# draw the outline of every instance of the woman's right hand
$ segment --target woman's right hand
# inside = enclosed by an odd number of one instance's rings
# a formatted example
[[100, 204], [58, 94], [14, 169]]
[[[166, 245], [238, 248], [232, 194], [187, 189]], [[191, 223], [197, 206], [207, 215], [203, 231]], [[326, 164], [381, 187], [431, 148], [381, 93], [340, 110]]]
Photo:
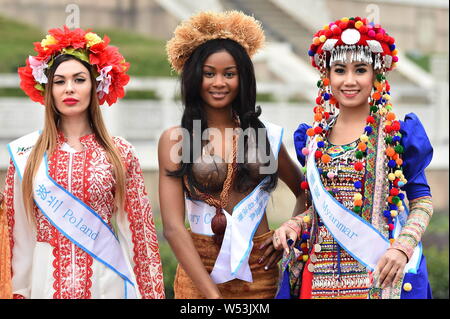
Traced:
[[[289, 253], [289, 247], [298, 239], [300, 232], [301, 234], [301, 228], [297, 231], [290, 227], [288, 223], [295, 223], [294, 221], [290, 220], [275, 230], [272, 241], [273, 241], [273, 245], [275, 249], [280, 250], [285, 249], [286, 253]], [[301, 227], [297, 225], [297, 227], [299, 227], [300, 228]]]

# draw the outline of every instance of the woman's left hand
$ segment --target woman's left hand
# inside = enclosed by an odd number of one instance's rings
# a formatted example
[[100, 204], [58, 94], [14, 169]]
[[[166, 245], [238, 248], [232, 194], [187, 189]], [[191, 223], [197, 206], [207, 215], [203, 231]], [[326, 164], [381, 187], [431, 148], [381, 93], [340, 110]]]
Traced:
[[384, 255], [380, 259], [378, 263], [374, 272], [374, 277], [379, 276], [377, 286], [383, 289], [395, 283], [401, 279], [403, 275], [403, 271], [405, 266], [407, 262], [407, 256], [401, 251], [397, 249], [388, 249]]
[[265, 240], [264, 243], [260, 245], [259, 249], [261, 250], [265, 248], [264, 254], [262, 256], [258, 261], [260, 264], [264, 262], [268, 257], [268, 260], [264, 268], [267, 270], [278, 263], [278, 262], [282, 257], [283, 250], [276, 250], [273, 245], [272, 239], [272, 235], [271, 237]]

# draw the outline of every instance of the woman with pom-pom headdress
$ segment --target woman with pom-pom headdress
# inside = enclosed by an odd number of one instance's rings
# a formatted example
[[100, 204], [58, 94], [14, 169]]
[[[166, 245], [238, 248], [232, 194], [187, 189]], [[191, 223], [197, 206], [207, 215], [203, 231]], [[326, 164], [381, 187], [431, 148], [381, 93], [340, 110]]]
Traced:
[[433, 213], [430, 189], [425, 178], [425, 169], [431, 160], [433, 150], [423, 126], [415, 113], [407, 114], [403, 122], [395, 115], [391, 101], [391, 89], [386, 73], [396, 67], [398, 60], [395, 40], [380, 26], [358, 16], [334, 21], [315, 33], [308, 52], [313, 66], [319, 70], [321, 77], [317, 84], [319, 90], [314, 108], [314, 121], [312, 125], [300, 124], [293, 136], [298, 159], [305, 169], [305, 179], [299, 184], [309, 198], [306, 211], [291, 219], [276, 230], [273, 238], [275, 247], [281, 249], [287, 247], [286, 239], [296, 241], [283, 260], [284, 280], [280, 285], [279, 298], [319, 299], [324, 298], [365, 299], [431, 298], [425, 259], [422, 253], [420, 240]]

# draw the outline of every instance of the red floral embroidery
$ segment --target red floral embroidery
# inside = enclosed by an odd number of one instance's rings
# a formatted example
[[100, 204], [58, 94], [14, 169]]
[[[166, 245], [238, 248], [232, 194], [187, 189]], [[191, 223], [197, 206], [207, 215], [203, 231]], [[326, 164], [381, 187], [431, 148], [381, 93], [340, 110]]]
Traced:
[[[129, 227], [132, 233], [134, 269], [139, 290], [143, 298], [164, 298], [163, 275], [155, 227], [153, 222], [151, 209], [138, 160], [133, 154], [131, 145], [122, 139], [114, 137], [114, 142], [122, 155], [127, 169], [126, 196], [126, 211], [128, 215]], [[115, 181], [112, 168], [103, 149], [97, 142], [93, 134], [80, 139], [86, 150], [82, 152], [74, 153], [62, 152], [61, 147], [65, 141], [63, 135], [59, 134], [57, 149], [49, 159], [49, 174], [55, 181], [96, 211], [112, 229], [111, 219], [114, 208], [114, 189]], [[91, 298], [92, 274], [93, 258], [68, 240], [41, 214], [35, 206], [35, 213], [37, 224], [37, 241], [48, 242], [53, 248], [53, 278], [54, 298]], [[11, 162], [6, 181], [6, 203], [12, 250], [13, 244], [12, 230], [14, 226], [14, 167]]]
[[53, 297], [56, 299], [89, 299], [91, 295], [90, 289], [92, 285], [91, 277], [93, 272], [91, 268], [93, 261], [92, 257], [87, 254], [57, 231], [54, 227], [51, 235], [53, 236], [51, 243], [54, 248], [53, 250], [53, 254], [55, 258], [53, 262], [54, 271], [53, 275], [55, 280], [53, 284], [55, 291]]
[[122, 154], [126, 156], [127, 170], [126, 195], [126, 203], [125, 207], [132, 234], [132, 239], [134, 246], [134, 250], [133, 262], [135, 263], [134, 270], [139, 288], [142, 298], [151, 298], [156, 299], [165, 298], [163, 280], [163, 275], [161, 262], [155, 226], [153, 220], [151, 206], [145, 188], [143, 176], [137, 157], [133, 153], [132, 146], [122, 139], [114, 138], [115, 142]]
[[[14, 165], [11, 160], [7, 173], [6, 177], [4, 197], [9, 231], [10, 245], [11, 254], [10, 255], [12, 258], [13, 254], [14, 240], [13, 235], [14, 223], [15, 225], [13, 205], [14, 201], [14, 179], [15, 169]], [[13, 275], [12, 269], [10, 274]]]

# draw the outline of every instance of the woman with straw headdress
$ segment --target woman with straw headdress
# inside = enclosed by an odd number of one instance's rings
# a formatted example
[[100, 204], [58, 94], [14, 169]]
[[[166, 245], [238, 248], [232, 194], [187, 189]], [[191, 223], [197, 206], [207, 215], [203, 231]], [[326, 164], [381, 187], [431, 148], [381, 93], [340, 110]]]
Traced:
[[[250, 58], [264, 43], [264, 35], [260, 25], [256, 20], [239, 12], [233, 11], [221, 13], [203, 12], [192, 17], [177, 28], [174, 37], [168, 42], [167, 49], [172, 68], [181, 73], [181, 92], [184, 109], [181, 126], [170, 128], [163, 133], [159, 141], [160, 201], [164, 232], [179, 262], [174, 285], [175, 298], [273, 298], [276, 291], [278, 272], [276, 264], [281, 254], [274, 252], [271, 242], [272, 235], [265, 212], [271, 191], [275, 188], [279, 176], [289, 187], [300, 204], [301, 198], [296, 180], [301, 176], [299, 170], [290, 158], [282, 142], [282, 127], [259, 120], [260, 108], [256, 106], [256, 86], [254, 70]], [[185, 229], [185, 213], [189, 221], [190, 230]]]

